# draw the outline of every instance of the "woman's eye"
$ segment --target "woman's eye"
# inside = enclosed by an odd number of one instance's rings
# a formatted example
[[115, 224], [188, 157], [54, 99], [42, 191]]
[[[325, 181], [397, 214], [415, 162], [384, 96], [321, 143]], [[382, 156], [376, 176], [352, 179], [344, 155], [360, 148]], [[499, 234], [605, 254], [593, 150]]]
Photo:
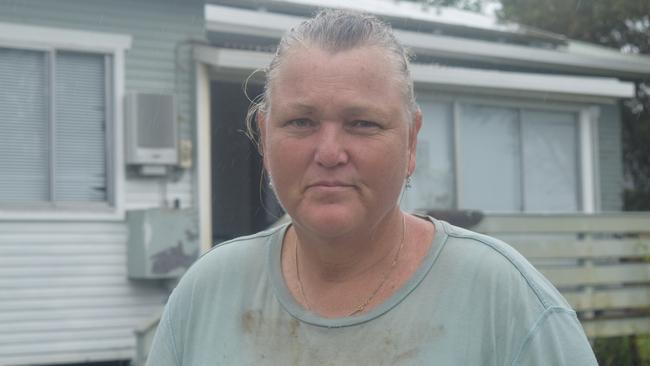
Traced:
[[304, 128], [313, 126], [314, 122], [308, 119], [295, 119], [287, 122], [286, 125], [288, 126], [300, 128]]
[[352, 128], [359, 128], [363, 129], [368, 128], [379, 128], [379, 124], [378, 124], [374, 122], [363, 120], [356, 120], [351, 123]]

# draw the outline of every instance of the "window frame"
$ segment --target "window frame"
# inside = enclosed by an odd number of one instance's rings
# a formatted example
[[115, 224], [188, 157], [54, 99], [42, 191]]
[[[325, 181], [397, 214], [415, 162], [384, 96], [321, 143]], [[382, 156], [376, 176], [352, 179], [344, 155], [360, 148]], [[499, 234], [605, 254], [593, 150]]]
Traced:
[[[12, 203], [4, 203], [0, 205], [0, 220], [78, 220], [82, 221], [103, 220], [123, 220], [125, 215], [124, 202], [123, 202], [125, 179], [124, 173], [123, 108], [125, 68], [125, 53], [131, 46], [132, 39], [130, 35], [85, 31], [8, 23], [0, 22], [0, 47], [22, 50], [31, 50], [45, 52], [50, 72], [48, 87], [53, 87], [51, 81], [55, 76], [51, 69], [54, 67], [53, 58], [57, 51], [83, 52], [104, 55], [106, 108], [105, 114], [106, 120], [105, 138], [106, 146], [106, 190], [107, 202], [90, 202], [68, 203], [64, 202]], [[53, 138], [51, 121], [53, 117], [51, 104], [49, 109], [48, 118], [50, 122], [48, 135]]]
[[[468, 104], [510, 108], [514, 108], [519, 116], [523, 110], [533, 110], [572, 113], [576, 115], [576, 130], [577, 134], [576, 145], [576, 157], [578, 186], [577, 191], [578, 209], [575, 213], [593, 213], [599, 210], [599, 194], [598, 176], [599, 172], [598, 149], [598, 131], [599, 107], [588, 103], [568, 101], [553, 101], [541, 102], [533, 100], [510, 97], [503, 95], [487, 96], [458, 93], [441, 93], [425, 89], [418, 92], [418, 102], [427, 101], [449, 103], [452, 109], [451, 129], [452, 133], [452, 161], [454, 182], [453, 187], [453, 209], [459, 209], [463, 203], [461, 164], [461, 149], [462, 139], [460, 135], [461, 113], [461, 105]], [[543, 213], [556, 214], [557, 212], [523, 211], [495, 211], [488, 210], [484, 212], [492, 214], [536, 214]], [[517, 122], [521, 125], [521, 117]]]

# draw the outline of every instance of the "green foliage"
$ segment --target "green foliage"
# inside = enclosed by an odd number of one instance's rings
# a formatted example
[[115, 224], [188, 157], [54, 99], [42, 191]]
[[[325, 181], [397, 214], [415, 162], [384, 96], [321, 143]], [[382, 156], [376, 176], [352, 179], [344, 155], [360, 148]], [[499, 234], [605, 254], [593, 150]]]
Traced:
[[627, 337], [617, 337], [613, 338], [600, 338], [595, 340], [593, 347], [595, 353], [598, 360], [598, 364], [602, 366], [629, 366], [633, 365], [631, 358], [629, 354], [628, 339]]
[[[650, 1], [646, 0], [501, 0], [502, 8], [499, 14], [500, 18], [567, 36], [571, 38], [615, 48], [631, 53], [650, 54]], [[646, 79], [634, 80], [637, 84], [637, 94], [635, 98], [624, 102], [622, 118], [625, 175], [627, 188], [624, 193], [624, 209], [629, 210], [650, 210], [650, 74]]]
[[624, 106], [622, 119], [623, 127], [624, 154], [625, 170], [627, 177], [631, 184], [624, 191], [624, 205], [627, 210], [636, 211], [643, 211], [650, 210], [650, 87], [650, 83], [637, 83], [637, 98], [627, 101]]
[[502, 8], [499, 14], [501, 18], [565, 35], [570, 38], [640, 53], [650, 53], [650, 1], [644, 0], [501, 0]]
[[483, 10], [484, 0], [410, 0], [410, 1], [422, 3], [423, 5], [430, 6], [453, 7], [476, 12], [480, 12]]

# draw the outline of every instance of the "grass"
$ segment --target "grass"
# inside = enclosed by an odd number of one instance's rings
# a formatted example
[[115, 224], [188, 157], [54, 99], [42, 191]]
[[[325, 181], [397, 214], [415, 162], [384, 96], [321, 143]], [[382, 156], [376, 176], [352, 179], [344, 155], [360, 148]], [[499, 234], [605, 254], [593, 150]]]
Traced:
[[600, 338], [596, 339], [592, 345], [600, 366], [650, 366], [650, 336], [637, 336], [635, 337], [622, 337]]

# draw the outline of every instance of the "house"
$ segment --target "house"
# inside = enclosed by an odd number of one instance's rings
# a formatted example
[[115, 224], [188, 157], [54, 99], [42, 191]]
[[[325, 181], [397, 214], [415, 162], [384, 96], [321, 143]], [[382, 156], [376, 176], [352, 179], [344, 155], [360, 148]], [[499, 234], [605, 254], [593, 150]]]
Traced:
[[399, 39], [417, 54], [412, 69], [418, 101], [425, 117], [418, 145], [418, 167], [413, 178], [413, 189], [404, 194], [403, 205], [410, 209], [478, 209], [490, 212], [593, 212], [622, 210], [622, 169], [619, 100], [633, 96], [633, 86], [628, 80], [641, 77], [650, 71], [650, 59], [568, 40], [560, 36], [531, 30], [515, 25], [502, 25], [489, 17], [453, 9], [432, 8], [423, 10], [422, 5], [409, 2], [389, 1], [295, 1], [268, 1], [261, 12], [257, 1], [237, 1], [237, 8], [231, 7], [234, 2], [220, 1], [206, 8], [206, 28], [211, 45], [195, 47], [195, 58], [206, 68], [213, 92], [226, 88], [239, 70], [240, 78], [234, 83], [239, 86], [251, 72], [267, 64], [270, 57], [268, 51], [286, 28], [296, 24], [320, 5], [340, 7], [372, 12], [391, 20]]
[[192, 45], [205, 40], [204, 1], [149, 0], [87, 1], [76, 0], [50, 1], [1, 0], [0, 8], [0, 365], [36, 365], [131, 359], [136, 341], [132, 331], [161, 308], [170, 290], [160, 280], [132, 280], [127, 277], [127, 228], [125, 213], [131, 210], [172, 205], [176, 200], [182, 208], [196, 207], [194, 170], [177, 167], [167, 178], [142, 176], [126, 169], [124, 107], [127, 94], [134, 92], [176, 95], [176, 122], [180, 139], [193, 139], [195, 114]]
[[[76, 0], [1, 0], [0, 5], [0, 267], [0, 365], [49, 364], [131, 359], [134, 355], [134, 329], [161, 310], [171, 287], [168, 281], [131, 278], [127, 269], [128, 211], [178, 206], [192, 211], [202, 252], [209, 249], [212, 243], [257, 230], [273, 222], [282, 212], [265, 185], [259, 156], [242, 132], [248, 100], [261, 92], [261, 74], [252, 72], [267, 65], [281, 33], [322, 7], [339, 7], [371, 12], [391, 22], [399, 39], [416, 53], [412, 71], [424, 121], [418, 145], [418, 164], [411, 189], [403, 195], [402, 206], [412, 210], [479, 210], [489, 213], [522, 214], [588, 214], [622, 210], [623, 181], [619, 101], [634, 96], [633, 80], [650, 74], [650, 59], [582, 43], [511, 24], [499, 24], [489, 16], [398, 1], [261, 0], [123, 0], [96, 2]], [[126, 149], [134, 129], [125, 105], [133, 93], [175, 96], [173, 118], [187, 162], [149, 173], [129, 161]]]

